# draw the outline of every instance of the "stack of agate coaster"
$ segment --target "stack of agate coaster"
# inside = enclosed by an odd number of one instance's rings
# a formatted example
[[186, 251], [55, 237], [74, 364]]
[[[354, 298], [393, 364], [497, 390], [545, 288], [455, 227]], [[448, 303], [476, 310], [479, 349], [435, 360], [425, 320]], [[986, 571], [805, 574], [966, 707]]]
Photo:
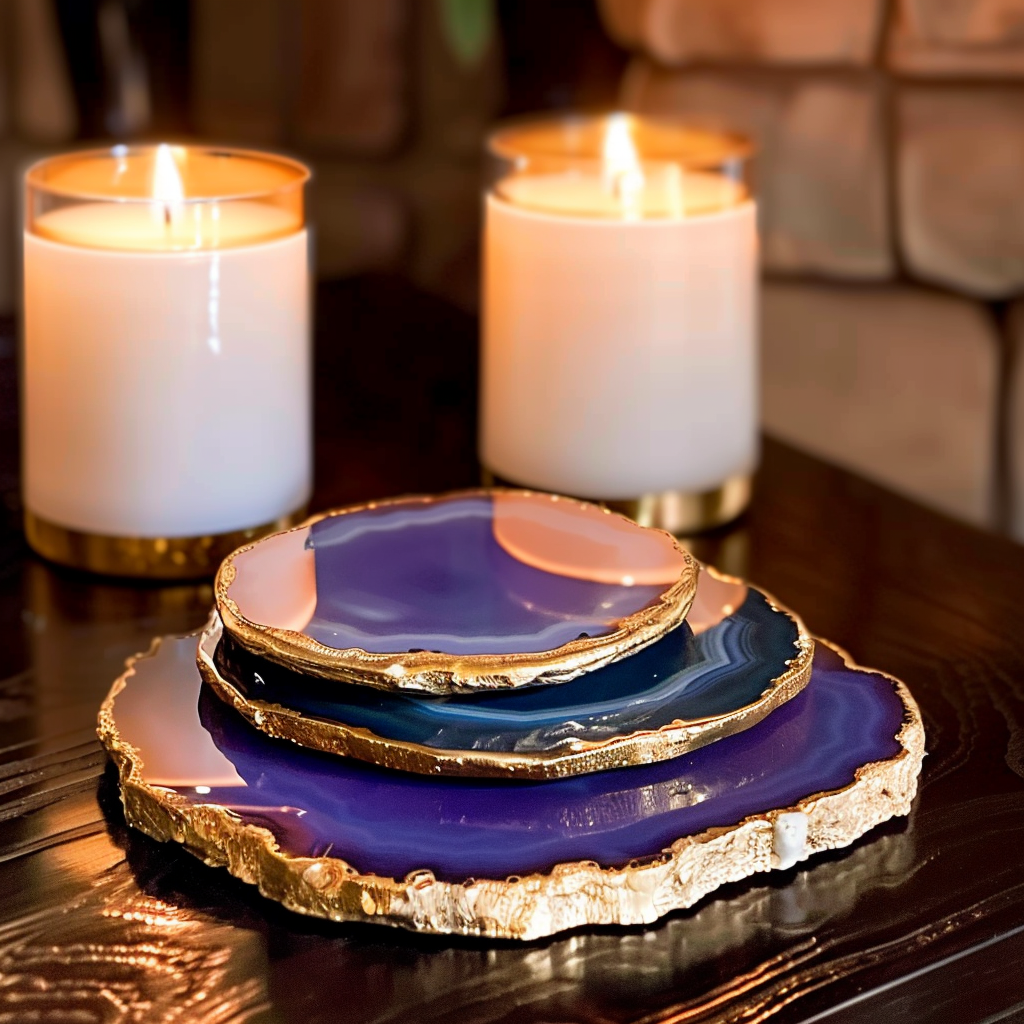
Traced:
[[840, 651], [810, 638], [799, 619], [756, 588], [701, 567], [673, 538], [585, 502], [528, 492], [492, 490], [392, 501], [339, 510], [240, 549], [224, 561], [215, 584], [216, 608], [201, 635], [159, 641], [117, 681], [100, 714], [100, 734], [118, 765], [128, 821], [160, 839], [175, 839], [297, 911], [340, 920], [370, 920], [422, 930], [526, 939], [588, 924], [641, 924], [690, 905], [723, 883], [848, 844], [883, 820], [909, 811], [923, 754], [921, 717], [902, 683], [852, 664]]

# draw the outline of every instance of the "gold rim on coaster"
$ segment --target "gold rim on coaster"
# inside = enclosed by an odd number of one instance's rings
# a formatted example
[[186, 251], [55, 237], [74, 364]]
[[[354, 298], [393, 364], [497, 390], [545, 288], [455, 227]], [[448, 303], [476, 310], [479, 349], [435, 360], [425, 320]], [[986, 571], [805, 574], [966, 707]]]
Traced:
[[[561, 683], [606, 665], [651, 644], [683, 621], [695, 596], [699, 567], [697, 561], [668, 532], [641, 526], [628, 517], [585, 501], [526, 490], [479, 488], [436, 495], [407, 497], [364, 503], [315, 515], [291, 530], [283, 531], [237, 549], [223, 561], [214, 581], [215, 604], [225, 630], [250, 652], [305, 674], [389, 690], [418, 691], [437, 695], [518, 687], [538, 683]], [[616, 517], [634, 529], [661, 534], [681, 560], [680, 576], [653, 603], [622, 618], [613, 632], [600, 636], [577, 639], [546, 652], [493, 655], [453, 655], [430, 651], [376, 653], [357, 648], [337, 649], [325, 645], [296, 630], [251, 621], [240, 610], [230, 592], [237, 573], [235, 561], [261, 544], [288, 533], [304, 530], [323, 519], [382, 508], [435, 504], [439, 501], [496, 495], [542, 498]]]
[[304, 507], [295, 512], [272, 521], [247, 528], [216, 534], [181, 537], [122, 537], [74, 530], [52, 522], [28, 510], [24, 511], [24, 527], [29, 547], [49, 561], [72, 568], [100, 575], [165, 580], [186, 580], [212, 577], [223, 559], [240, 545], [252, 542], [265, 535], [295, 526], [307, 515]]
[[[200, 636], [196, 659], [200, 673], [216, 694], [255, 727], [269, 736], [290, 740], [301, 746], [373, 763], [387, 768], [430, 775], [540, 779], [554, 779], [667, 760], [752, 727], [803, 689], [811, 675], [814, 643], [798, 616], [776, 603], [771, 596], [759, 590], [773, 611], [790, 619], [797, 627], [794, 657], [786, 661], [786, 671], [771, 681], [756, 701], [729, 713], [701, 719], [679, 720], [655, 730], [643, 730], [599, 741], [576, 740], [550, 753], [505, 753], [482, 750], [444, 749], [383, 737], [365, 728], [348, 726], [341, 722], [304, 714], [281, 705], [245, 697], [220, 671], [213, 656], [224, 632], [216, 611]], [[727, 583], [743, 582], [706, 568], [702, 570]]]
[[503, 879], [471, 879], [459, 884], [438, 880], [430, 870], [416, 870], [399, 880], [365, 873], [338, 857], [293, 857], [282, 852], [269, 829], [245, 822], [229, 808], [215, 803], [193, 803], [175, 791], [145, 782], [140, 752], [118, 734], [116, 699], [130, 682], [137, 662], [156, 656], [161, 641], [157, 638], [146, 653], [130, 659], [100, 709], [97, 732], [118, 770], [122, 801], [128, 823], [158, 841], [178, 841], [209, 865], [226, 867], [232, 875], [257, 886], [262, 894], [299, 913], [332, 920], [371, 922], [427, 933], [533, 940], [581, 926], [650, 924], [671, 911], [688, 908], [719, 886], [770, 870], [784, 869], [817, 853], [846, 846], [883, 821], [910, 813], [924, 754], [924, 729], [918, 707], [904, 684], [893, 676], [857, 665], [842, 649], [819, 639], [851, 668], [889, 681], [903, 708], [902, 724], [895, 738], [900, 750], [890, 758], [866, 763], [856, 769], [852, 783], [838, 789], [813, 793], [786, 807], [767, 810], [727, 826], [716, 827], [678, 839], [661, 852], [623, 867], [603, 867], [592, 861], [559, 863], [547, 872]]

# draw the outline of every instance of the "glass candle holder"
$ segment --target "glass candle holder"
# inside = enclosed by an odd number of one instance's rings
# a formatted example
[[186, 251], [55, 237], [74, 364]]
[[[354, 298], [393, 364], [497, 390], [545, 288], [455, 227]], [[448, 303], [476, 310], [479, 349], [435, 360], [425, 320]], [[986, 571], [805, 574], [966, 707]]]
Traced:
[[311, 366], [308, 258], [303, 199], [309, 171], [295, 161], [257, 152], [160, 145], [65, 154], [36, 164], [27, 171], [24, 252], [23, 483], [26, 535], [34, 550], [56, 562], [104, 574], [174, 578], [211, 576], [224, 555], [241, 543], [292, 521], [308, 503], [312, 479]]
[[695, 130], [674, 122], [617, 114], [531, 120], [500, 127], [488, 140], [493, 179], [485, 203], [480, 456], [486, 473], [497, 480], [606, 502], [644, 522], [681, 534], [710, 528], [736, 517], [747, 505], [759, 448], [757, 314], [758, 260], [755, 202], [749, 176], [752, 146], [740, 135]]

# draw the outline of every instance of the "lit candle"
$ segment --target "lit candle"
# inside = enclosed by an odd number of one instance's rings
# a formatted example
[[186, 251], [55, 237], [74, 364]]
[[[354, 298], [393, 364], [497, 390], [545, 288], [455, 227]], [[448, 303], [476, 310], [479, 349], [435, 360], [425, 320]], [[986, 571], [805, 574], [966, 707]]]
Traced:
[[755, 205], [743, 176], [750, 147], [738, 137], [686, 130], [674, 125], [618, 116], [528, 123], [499, 130], [491, 139], [491, 151], [505, 170], [486, 198], [480, 457], [495, 477], [514, 483], [609, 501], [647, 521], [679, 532], [716, 525], [737, 515], [745, 505], [758, 453], [756, 310], [757, 248]]
[[49, 558], [83, 568], [126, 575], [193, 576], [212, 573], [223, 555], [243, 540], [286, 521], [306, 504], [311, 490], [311, 384], [307, 244], [302, 199], [308, 172], [299, 164], [265, 154], [160, 146], [66, 155], [42, 162], [29, 170], [25, 255], [23, 473], [27, 536], [34, 547]]

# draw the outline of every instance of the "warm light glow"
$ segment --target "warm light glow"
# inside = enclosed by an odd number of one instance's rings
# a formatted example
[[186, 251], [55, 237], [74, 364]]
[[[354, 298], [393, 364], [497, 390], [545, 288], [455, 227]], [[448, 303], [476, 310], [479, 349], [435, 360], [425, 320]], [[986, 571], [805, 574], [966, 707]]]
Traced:
[[169, 224], [172, 218], [172, 214], [176, 214], [175, 207], [180, 205], [184, 199], [184, 188], [175, 157], [175, 150], [167, 144], [160, 144], [157, 148], [152, 188], [154, 198], [163, 205], [163, 219]]
[[640, 215], [640, 202], [645, 180], [631, 132], [628, 114], [617, 113], [609, 117], [603, 145], [603, 174], [606, 185], [620, 203], [624, 218], [635, 219]]

